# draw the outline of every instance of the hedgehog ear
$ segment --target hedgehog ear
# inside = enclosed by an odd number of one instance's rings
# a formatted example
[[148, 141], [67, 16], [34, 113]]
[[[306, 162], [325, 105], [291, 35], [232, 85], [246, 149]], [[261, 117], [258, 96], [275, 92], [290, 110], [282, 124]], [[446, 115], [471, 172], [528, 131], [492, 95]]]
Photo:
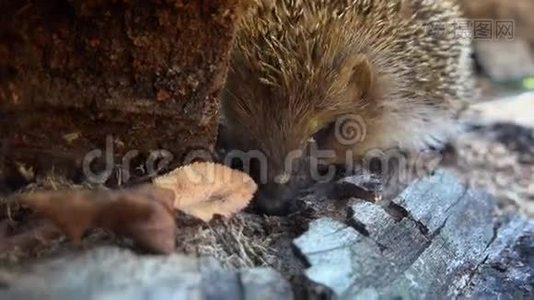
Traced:
[[374, 79], [374, 75], [373, 68], [368, 58], [365, 55], [359, 54], [350, 57], [346, 60], [340, 71], [339, 77], [341, 82], [351, 93], [355, 93], [358, 98], [364, 97], [370, 90], [373, 84]]

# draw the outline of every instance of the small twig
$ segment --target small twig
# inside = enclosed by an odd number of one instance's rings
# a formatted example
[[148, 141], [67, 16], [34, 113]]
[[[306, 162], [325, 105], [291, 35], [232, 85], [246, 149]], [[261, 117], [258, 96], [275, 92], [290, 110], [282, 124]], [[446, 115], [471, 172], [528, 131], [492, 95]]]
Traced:
[[328, 192], [328, 196], [334, 199], [340, 199], [357, 198], [371, 202], [375, 203], [381, 200], [381, 196], [378, 192], [370, 191], [364, 188], [354, 184], [345, 182], [341, 182], [343, 183], [338, 183], [334, 185], [330, 188]]

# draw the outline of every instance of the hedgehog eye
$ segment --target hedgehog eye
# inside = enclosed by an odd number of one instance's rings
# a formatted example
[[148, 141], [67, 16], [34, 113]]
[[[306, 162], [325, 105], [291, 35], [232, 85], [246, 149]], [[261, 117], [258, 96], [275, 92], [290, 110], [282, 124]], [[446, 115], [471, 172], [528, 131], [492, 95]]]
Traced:
[[312, 135], [312, 137], [315, 142], [319, 147], [325, 143], [328, 139], [334, 132], [335, 125], [335, 121], [321, 128]]

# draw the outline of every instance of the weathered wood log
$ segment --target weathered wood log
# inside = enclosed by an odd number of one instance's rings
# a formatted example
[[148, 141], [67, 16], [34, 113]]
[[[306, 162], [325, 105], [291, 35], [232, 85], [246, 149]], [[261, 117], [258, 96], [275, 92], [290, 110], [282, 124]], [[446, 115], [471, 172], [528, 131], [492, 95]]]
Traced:
[[466, 298], [531, 299], [534, 294], [534, 222], [517, 215], [502, 215], [498, 213], [493, 197], [486, 193], [468, 187], [450, 173], [438, 171], [435, 175], [415, 182], [388, 205], [354, 201], [347, 220], [324, 218], [313, 220], [308, 231], [293, 242], [309, 267], [305, 273], [309, 280], [292, 280], [293, 288], [273, 270], [263, 268], [257, 269], [224, 270], [210, 259], [172, 255], [168, 257], [138, 256], [127, 251], [105, 248], [7, 270], [0, 269], [0, 299], [93, 299], [103, 297], [118, 299], [138, 299], [148, 295], [152, 299], [168, 299], [172, 295], [177, 299], [279, 299], [306, 299], [325, 299], [332, 289], [335, 299], [421, 299]]
[[311, 280], [331, 288], [340, 299], [429, 299], [477, 297], [487, 296], [510, 299], [526, 299], [534, 295], [534, 262], [531, 257], [534, 252], [534, 223], [518, 216], [498, 216], [493, 198], [486, 193], [468, 188], [450, 174], [440, 171], [434, 176], [419, 181], [409, 187], [386, 208], [375, 204], [364, 202], [353, 205], [351, 218], [345, 223], [330, 219], [320, 219], [313, 222], [308, 232], [295, 240], [295, 244], [311, 266], [305, 273]]
[[218, 94], [224, 83], [241, 0], [210, 1], [108, 0], [91, 0], [17, 1], [1, 0], [0, 41], [0, 140], [3, 146], [3, 168], [0, 163], [0, 174], [23, 164], [34, 172], [54, 166], [55, 171], [79, 169], [89, 152], [96, 149], [113, 154], [114, 160], [110, 163], [101, 159], [91, 165], [120, 165], [134, 157], [146, 158], [150, 151], [164, 149], [174, 155], [173, 166], [178, 165], [189, 150], [197, 148], [211, 150], [216, 137], [218, 114]]

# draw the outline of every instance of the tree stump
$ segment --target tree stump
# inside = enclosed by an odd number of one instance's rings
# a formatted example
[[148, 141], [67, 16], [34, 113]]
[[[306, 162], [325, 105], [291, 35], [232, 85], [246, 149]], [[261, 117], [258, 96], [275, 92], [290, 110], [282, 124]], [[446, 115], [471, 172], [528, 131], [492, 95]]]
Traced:
[[[99, 182], [124, 183], [134, 176], [146, 176], [156, 158], [164, 156], [169, 167], [182, 164], [190, 150], [203, 149], [203, 159], [208, 159], [216, 138], [218, 115], [218, 94], [223, 86], [227, 70], [230, 50], [240, 9], [239, 0], [211, 1], [70, 0], [36, 1], [17, 1], [1, 0], [0, 5], [3, 16], [0, 22], [0, 139], [2, 143], [0, 155], [0, 177], [28, 177], [52, 167], [59, 173], [72, 177], [79, 175], [85, 163], [84, 177]], [[110, 169], [121, 170], [119, 176]]]

